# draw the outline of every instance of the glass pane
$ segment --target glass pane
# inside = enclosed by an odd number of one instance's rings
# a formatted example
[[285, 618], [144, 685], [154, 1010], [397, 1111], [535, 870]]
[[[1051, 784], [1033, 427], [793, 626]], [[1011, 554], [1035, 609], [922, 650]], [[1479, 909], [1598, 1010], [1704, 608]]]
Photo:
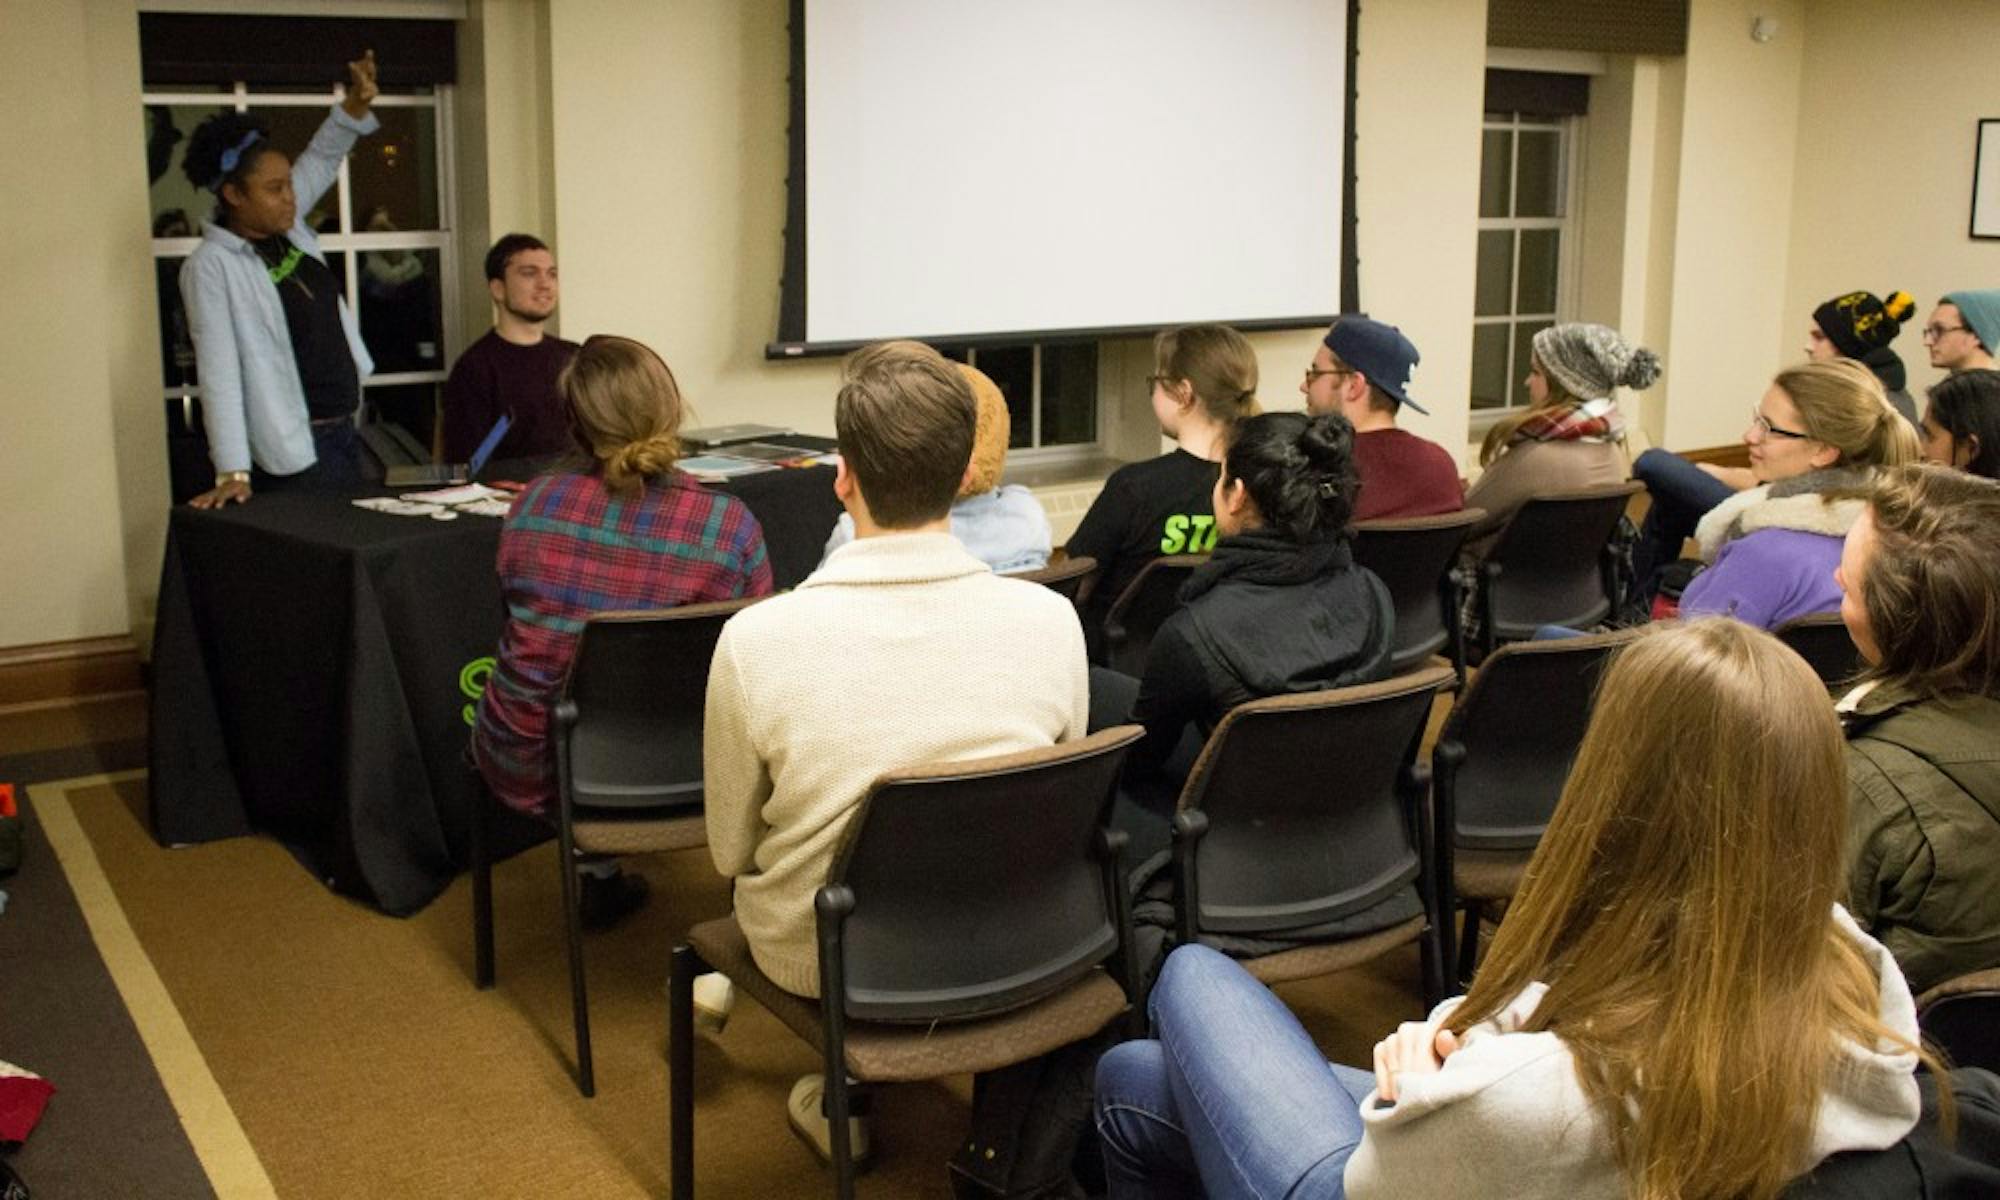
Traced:
[[1524, 131], [1518, 133], [1515, 217], [1561, 216], [1560, 159], [1560, 135], [1553, 131]]
[[1519, 248], [1520, 260], [1517, 281], [1515, 313], [1553, 313], [1556, 309], [1559, 263], [1560, 232], [1556, 230], [1521, 230]]
[[1031, 406], [1033, 391], [1033, 349], [1028, 346], [982, 347], [977, 350], [974, 365], [991, 378], [1003, 393], [1009, 410], [1010, 428], [1009, 448], [1024, 448], [1032, 445], [1033, 432]]
[[201, 122], [223, 109], [213, 106], [184, 106], [148, 105], [144, 110], [149, 198], [153, 237], [199, 236], [199, 221], [212, 217], [215, 204], [214, 194], [187, 179], [182, 166], [190, 134]]
[[193, 347], [178, 284], [178, 274], [186, 258], [155, 258], [159, 321], [159, 339], [164, 386], [170, 390], [197, 385]]
[[444, 370], [439, 340], [441, 325], [441, 284], [439, 250], [361, 251], [360, 322], [363, 340], [373, 357], [377, 373]]
[[415, 383], [372, 387], [365, 388], [365, 398], [376, 419], [402, 425], [424, 448], [433, 446], [433, 433], [438, 400], [438, 383]]
[[1512, 149], [1512, 135], [1508, 130], [1490, 130], [1483, 131], [1479, 217], [1495, 218], [1508, 216], [1508, 196]]
[[1510, 404], [1514, 406], [1526, 406], [1530, 401], [1526, 388], [1525, 380], [1532, 355], [1532, 339], [1536, 333], [1551, 326], [1553, 322], [1544, 320], [1519, 323], [1513, 327], [1513, 363], [1509, 373]]
[[1042, 446], [1090, 443], [1096, 438], [1097, 348], [1095, 343], [1044, 346], [1042, 362]]
[[1513, 230], [1481, 230], [1478, 235], [1478, 250], [1475, 299], [1475, 315], [1484, 316], [1509, 314], [1508, 302], [1512, 291]]
[[[295, 161], [330, 112], [330, 101], [328, 107], [252, 107], [251, 114], [268, 127], [272, 144]], [[305, 196], [298, 196], [301, 214], [310, 228], [321, 234], [340, 232], [340, 188], [337, 182], [310, 204]]]
[[1471, 406], [1474, 411], [1506, 407], [1508, 392], [1508, 325], [1504, 324], [1476, 325], [1473, 332], [1472, 379]]
[[353, 193], [353, 218], [359, 231], [430, 230], [440, 229], [435, 110], [430, 108], [388, 107], [374, 109], [382, 128], [358, 141], [349, 159], [349, 178]]

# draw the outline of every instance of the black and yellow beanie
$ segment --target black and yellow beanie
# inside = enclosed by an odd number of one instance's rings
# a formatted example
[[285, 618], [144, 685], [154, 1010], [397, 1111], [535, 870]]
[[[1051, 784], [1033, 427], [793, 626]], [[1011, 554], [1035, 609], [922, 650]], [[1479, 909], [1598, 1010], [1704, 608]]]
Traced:
[[1901, 326], [1914, 312], [1914, 301], [1907, 293], [1896, 290], [1883, 299], [1865, 291], [1856, 291], [1839, 296], [1824, 303], [1814, 310], [1813, 319], [1843, 357], [1860, 360], [1875, 350], [1888, 346], [1898, 334]]

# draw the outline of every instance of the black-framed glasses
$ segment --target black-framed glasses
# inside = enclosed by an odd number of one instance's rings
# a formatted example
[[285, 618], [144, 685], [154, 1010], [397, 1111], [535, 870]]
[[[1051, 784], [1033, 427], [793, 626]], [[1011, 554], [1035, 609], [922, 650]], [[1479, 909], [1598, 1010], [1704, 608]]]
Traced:
[[1750, 428], [1761, 437], [1777, 437], [1795, 440], [1812, 440], [1809, 433], [1786, 429], [1775, 425], [1769, 421], [1759, 409], [1753, 407], [1753, 416]]
[[1922, 335], [1925, 340], [1936, 341], [1949, 333], [1967, 331], [1970, 327], [1963, 325], [1957, 325], [1947, 326], [1933, 323], [1923, 326]]
[[1316, 379], [1323, 376], [1341, 376], [1357, 374], [1356, 370], [1349, 368], [1340, 368], [1320, 369], [1309, 367], [1304, 370], [1304, 383], [1309, 386]]

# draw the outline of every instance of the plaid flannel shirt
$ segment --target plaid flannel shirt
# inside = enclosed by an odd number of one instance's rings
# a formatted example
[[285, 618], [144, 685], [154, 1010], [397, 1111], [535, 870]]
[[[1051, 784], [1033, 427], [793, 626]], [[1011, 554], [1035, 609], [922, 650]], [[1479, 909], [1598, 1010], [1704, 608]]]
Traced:
[[524, 811], [540, 811], [555, 795], [553, 754], [548, 739], [550, 709], [561, 688], [586, 619], [597, 612], [654, 609], [770, 593], [774, 587], [760, 525], [739, 499], [711, 491], [676, 471], [629, 500], [612, 496], [598, 476], [570, 473], [545, 476], [534, 481], [513, 504], [502, 531], [497, 567], [507, 614], [494, 669], [480, 704], [473, 741], [474, 755], [489, 786], [501, 801]]

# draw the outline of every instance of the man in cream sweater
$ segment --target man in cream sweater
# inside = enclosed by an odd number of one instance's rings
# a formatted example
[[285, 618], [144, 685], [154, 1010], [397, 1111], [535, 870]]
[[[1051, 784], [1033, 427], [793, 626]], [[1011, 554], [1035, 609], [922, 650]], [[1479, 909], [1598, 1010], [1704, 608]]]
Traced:
[[886, 771], [924, 763], [970, 759], [1048, 746], [1087, 732], [1088, 679], [1081, 625], [1067, 600], [1040, 585], [998, 577], [950, 535], [949, 513], [969, 466], [977, 406], [963, 375], [937, 353], [913, 342], [891, 342], [859, 350], [846, 362], [834, 418], [842, 457], [834, 486], [858, 534], [793, 591], [746, 609], [726, 624], [717, 647], [707, 690], [704, 767], [708, 842], [716, 867], [734, 881], [734, 908], [758, 966], [778, 985], [801, 996], [819, 995], [813, 900], [853, 814], [873, 780]]

